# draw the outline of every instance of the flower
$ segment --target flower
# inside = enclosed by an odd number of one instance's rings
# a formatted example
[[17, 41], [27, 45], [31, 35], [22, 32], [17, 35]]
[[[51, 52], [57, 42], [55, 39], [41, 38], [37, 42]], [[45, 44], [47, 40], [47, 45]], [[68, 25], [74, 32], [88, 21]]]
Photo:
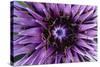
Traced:
[[19, 1], [18, 1], [15, 1], [11, 2], [11, 29], [12, 27], [11, 34], [12, 36], [11, 41], [12, 45], [11, 43], [12, 50], [11, 55], [12, 63], [14, 63], [14, 65], [25, 65], [44, 64], [48, 64], [67, 63], [80, 62], [93, 61], [97, 61], [97, 21], [96, 6], [83, 5], [67, 4], [46, 3], [31, 2]]

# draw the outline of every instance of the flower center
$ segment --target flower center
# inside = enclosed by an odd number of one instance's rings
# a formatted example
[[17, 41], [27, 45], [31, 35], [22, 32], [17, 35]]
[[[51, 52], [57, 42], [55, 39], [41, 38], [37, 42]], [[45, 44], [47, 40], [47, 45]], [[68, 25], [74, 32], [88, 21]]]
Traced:
[[60, 51], [64, 51], [64, 49], [70, 47], [75, 44], [75, 43], [77, 39], [76, 36], [77, 38], [78, 29], [78, 25], [74, 23], [72, 19], [65, 16], [61, 17], [63, 16], [56, 18], [52, 18], [45, 22], [48, 22], [47, 28], [48, 27], [46, 30], [45, 29], [43, 33], [45, 38], [46, 39], [48, 44], [50, 45], [48, 46], [52, 46], [59, 52]]
[[58, 36], [62, 36], [63, 35], [63, 31], [60, 29], [56, 31], [56, 33]]
[[66, 32], [65, 28], [58, 26], [60, 27], [54, 27], [56, 28], [52, 31], [54, 32], [52, 33], [55, 38], [55, 39], [59, 39], [61, 41], [65, 36], [66, 38]]

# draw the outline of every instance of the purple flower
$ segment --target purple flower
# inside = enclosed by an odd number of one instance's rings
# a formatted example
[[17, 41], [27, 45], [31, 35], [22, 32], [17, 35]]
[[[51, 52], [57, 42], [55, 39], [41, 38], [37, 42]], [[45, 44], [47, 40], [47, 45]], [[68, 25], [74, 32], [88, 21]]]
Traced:
[[28, 2], [14, 1], [12, 2], [11, 3], [11, 24], [12, 32], [11, 47], [12, 52], [11, 53], [11, 60], [14, 65], [25, 65], [44, 64], [50, 64], [65, 63], [80, 62], [93, 61], [97, 61], [97, 38], [97, 21], [96, 6], [82, 5], [68, 4], [64, 4], [46, 3]]

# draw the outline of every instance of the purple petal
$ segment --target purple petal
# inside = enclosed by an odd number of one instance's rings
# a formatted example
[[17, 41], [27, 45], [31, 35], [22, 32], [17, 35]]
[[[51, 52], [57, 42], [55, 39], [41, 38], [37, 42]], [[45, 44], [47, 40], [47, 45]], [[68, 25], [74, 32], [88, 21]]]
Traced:
[[87, 52], [86, 51], [86, 55], [84, 55], [90, 59], [89, 61], [93, 61], [92, 62], [96, 60], [92, 57], [94, 56], [92, 55]]
[[64, 12], [65, 4], [58, 4], [58, 9], [60, 9], [60, 11]]
[[16, 45], [18, 44], [18, 42], [26, 38], [24, 35], [23, 37], [19, 37], [17, 40], [13, 41], [13, 44]]
[[41, 42], [38, 46], [37, 45], [35, 49], [40, 49], [40, 48], [45, 46], [46, 44], [45, 40], [44, 42]]
[[42, 33], [40, 28], [38, 27], [34, 28], [32, 28], [25, 30], [22, 31], [17, 34], [21, 35], [25, 35], [36, 36], [41, 36], [41, 32]]
[[97, 24], [83, 24], [81, 25], [80, 26], [80, 31], [84, 31], [92, 28], [97, 26]]
[[17, 2], [14, 2], [14, 6], [16, 6], [20, 8], [25, 8], [27, 7], [23, 6]]
[[45, 14], [47, 18], [49, 14], [46, 9], [44, 5], [40, 3], [35, 3], [33, 4], [38, 12], [41, 12]]
[[85, 11], [84, 9], [85, 12], [90, 11], [93, 7], [92, 6], [88, 6], [88, 4]]
[[44, 64], [48, 64], [52, 63], [52, 62], [54, 59], [55, 55], [53, 53], [51, 57], [50, 55], [48, 58], [44, 63]]
[[39, 3], [33, 3], [34, 7], [35, 5], [36, 10], [40, 11], [41, 12], [44, 10], [42, 9], [46, 9], [43, 4]]
[[[50, 8], [53, 12], [55, 16], [59, 16], [60, 14], [59, 13], [59, 9], [57, 5], [58, 4], [47, 4], [47, 9], [48, 7], [50, 11]], [[54, 10], [55, 10], [55, 11], [54, 12]]]
[[71, 49], [67, 49], [66, 53], [67, 52], [66, 62], [74, 61], [73, 54], [72, 56]]
[[78, 45], [86, 48], [90, 50], [94, 50], [93, 47], [86, 43], [84, 40], [80, 39], [77, 44]]
[[[25, 44], [17, 44], [15, 45], [14, 46], [14, 50], [17, 50], [22, 48], [26, 46]], [[32, 45], [33, 49], [37, 49], [35, 48], [39, 46], [39, 44], [37, 43], [33, 43], [35, 44], [29, 44], [27, 45]]]
[[46, 51], [46, 54], [43, 59], [42, 59], [40, 64], [45, 62], [47, 59], [48, 61], [48, 59], [55, 51], [55, 49], [49, 47]]
[[88, 43], [88, 44], [94, 47], [94, 51], [96, 47], [97, 49], [97, 47], [96, 43]]
[[55, 63], [60, 63], [60, 62], [62, 58], [62, 54], [57, 54], [55, 57]]
[[[24, 64], [31, 64], [32, 66], [33, 60], [35, 61], [34, 64], [39, 64], [39, 62], [41, 61], [42, 58], [45, 56], [45, 48], [40, 49], [40, 51], [39, 50], [37, 54], [36, 53], [33, 53], [33, 55], [32, 56], [28, 57], [28, 59], [26, 60], [26, 62], [24, 62]], [[44, 51], [44, 52], [43, 51]], [[42, 53], [43, 52], [43, 53]]]
[[78, 38], [89, 40], [93, 40], [93, 37], [88, 36], [84, 34], [78, 34]]
[[35, 56], [33, 53], [32, 55], [28, 57], [28, 58], [21, 62], [24, 62], [20, 64], [22, 65], [26, 65], [24, 64], [28, 65], [26, 64], [31, 64], [32, 61]]
[[24, 65], [29, 63], [30, 64], [31, 64], [33, 60], [36, 56], [37, 54], [38, 56], [39, 50], [36, 50], [34, 53], [29, 56], [29, 54], [27, 54], [21, 59], [14, 64], [17, 65]]
[[95, 30], [87, 30], [85, 34], [89, 36], [94, 37], [97, 35], [97, 31]]
[[85, 60], [82, 55], [79, 55], [80, 59], [84, 62], [85, 62]]
[[95, 10], [92, 10], [84, 14], [79, 17], [79, 20], [82, 22], [89, 18], [91, 15], [92, 17], [92, 15], [94, 11]]
[[27, 13], [25, 12], [27, 11], [22, 11], [15, 9], [14, 10], [14, 15], [21, 18], [33, 18]]
[[[37, 55], [39, 56], [35, 58], [32, 62], [32, 64], [40, 64], [44, 63], [44, 61], [55, 51], [51, 48], [50, 48], [47, 50], [44, 49], [39, 51], [41, 52]], [[46, 50], [46, 54], [45, 52]]]
[[92, 20], [89, 20], [83, 23], [88, 23], [92, 24], [93, 23], [97, 23], [97, 19], [96, 18]]
[[42, 41], [41, 37], [27, 37], [27, 38], [22, 40], [16, 43], [21, 44], [34, 43], [40, 43]]
[[87, 6], [80, 6], [79, 12], [77, 14], [74, 18], [74, 22], [76, 22], [79, 18], [80, 16], [84, 11], [86, 7]]
[[28, 8], [25, 8], [29, 11], [30, 15], [31, 13], [34, 18], [35, 16], [35, 19], [42, 20], [43, 20], [43, 17], [39, 15], [39, 14], [32, 10]]
[[73, 17], [78, 13], [80, 6], [75, 6], [77, 5], [73, 6], [71, 10], [72, 10], [72, 15]]
[[25, 61], [28, 56], [29, 55], [25, 55], [24, 57], [15, 63], [14, 64], [15, 66], [22, 65], [23, 61]]
[[80, 54], [84, 56], [85, 55], [83, 51], [79, 49], [75, 46], [74, 47], [73, 51], [78, 52], [76, 53]]
[[64, 14], [69, 15], [71, 14], [71, 5], [66, 5], [64, 9]]
[[36, 20], [36, 24], [37, 23], [40, 25], [45, 29], [47, 29], [46, 24], [48, 22], [44, 22], [42, 21]]
[[14, 17], [14, 23], [20, 24], [26, 26], [37, 26], [39, 24], [37, 24], [35, 19], [28, 18], [30, 19], [26, 18], [28, 19], [24, 18]]
[[20, 25], [13, 25], [13, 32], [19, 33], [17, 32], [23, 31], [21, 30], [22, 26]]
[[74, 53], [74, 62], [79, 62], [80, 61], [77, 53], [75, 51]]
[[17, 55], [29, 53], [33, 50], [34, 46], [32, 45], [28, 45], [26, 46], [25, 46], [19, 49], [14, 50], [14, 56], [18, 56]]

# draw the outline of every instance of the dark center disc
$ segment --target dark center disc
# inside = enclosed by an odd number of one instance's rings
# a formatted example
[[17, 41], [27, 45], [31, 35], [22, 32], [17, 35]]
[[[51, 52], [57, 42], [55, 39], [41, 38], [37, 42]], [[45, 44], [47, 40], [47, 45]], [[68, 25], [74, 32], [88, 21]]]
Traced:
[[[78, 28], [79, 28], [78, 25], [73, 22], [73, 20], [67, 17], [61, 17], [63, 16], [57, 18], [56, 17], [54, 21], [54, 19], [50, 19], [46, 22], [49, 22], [47, 27], [49, 28], [47, 29], [45, 29], [43, 33], [43, 34], [49, 45], [54, 47], [57, 51], [64, 51], [64, 49], [70, 47], [75, 44], [77, 40]], [[56, 32], [55, 33], [55, 35], [53, 35], [54, 33], [52, 31]], [[59, 38], [62, 37], [61, 39]]]

